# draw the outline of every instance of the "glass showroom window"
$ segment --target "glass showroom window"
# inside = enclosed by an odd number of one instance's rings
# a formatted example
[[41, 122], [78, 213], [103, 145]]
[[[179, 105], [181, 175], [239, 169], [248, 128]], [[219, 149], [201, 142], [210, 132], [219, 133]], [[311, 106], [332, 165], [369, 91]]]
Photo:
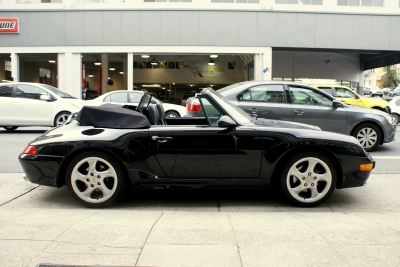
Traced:
[[18, 4], [22, 4], [39, 3], [62, 3], [62, 0], [17, 0], [16, 3]]
[[337, 3], [338, 6], [360, 6], [360, 0], [338, 0]]
[[234, 2], [239, 3], [257, 3], [261, 2], [258, 0], [211, 0], [212, 3], [236, 3]]
[[275, 0], [275, 4], [298, 4], [298, 0]]
[[300, 0], [300, 3], [301, 1], [303, 5], [321, 5], [323, 4], [323, 0]]
[[[168, 2], [192, 2], [192, 0], [168, 0]], [[167, 2], [167, 0], [144, 0], [144, 2]]]
[[385, 0], [361, 0], [361, 6], [372, 6], [383, 7], [384, 1]]

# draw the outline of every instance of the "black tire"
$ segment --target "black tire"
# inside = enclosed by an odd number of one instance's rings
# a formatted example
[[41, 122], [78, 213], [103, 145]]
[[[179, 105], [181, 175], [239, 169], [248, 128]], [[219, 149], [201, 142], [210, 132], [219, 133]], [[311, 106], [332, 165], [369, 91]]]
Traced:
[[311, 207], [316, 206], [322, 203], [331, 196], [336, 186], [337, 178], [336, 171], [330, 160], [326, 157], [317, 153], [303, 153], [292, 158], [284, 167], [281, 178], [281, 188], [287, 200], [296, 206], [305, 207]]
[[54, 120], [54, 124], [52, 124], [56, 127], [61, 126], [65, 124], [68, 118], [71, 113], [69, 112], [61, 112], [57, 114]]
[[175, 111], [169, 111], [165, 112], [165, 117], [181, 117], [179, 113]]
[[381, 133], [377, 126], [374, 125], [369, 123], [365, 123], [359, 125], [353, 130], [351, 135], [353, 136], [357, 139], [367, 152], [370, 152], [374, 150], [380, 145], [381, 141], [382, 138]]
[[115, 202], [124, 192], [126, 183], [122, 171], [117, 163], [110, 157], [104, 153], [96, 152], [87, 152], [75, 158], [68, 166], [66, 178], [66, 185], [71, 195], [80, 203], [89, 208], [103, 208], [108, 206]]
[[6, 127], [2, 127], [5, 129], [9, 131], [12, 131], [17, 129], [19, 127], [15, 126], [10, 126]]

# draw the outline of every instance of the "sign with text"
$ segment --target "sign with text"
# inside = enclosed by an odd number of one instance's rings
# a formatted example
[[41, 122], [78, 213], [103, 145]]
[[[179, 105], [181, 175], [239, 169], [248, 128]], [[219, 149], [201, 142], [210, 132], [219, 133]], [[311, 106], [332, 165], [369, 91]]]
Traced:
[[0, 18], [0, 33], [19, 33], [19, 22], [18, 18]]

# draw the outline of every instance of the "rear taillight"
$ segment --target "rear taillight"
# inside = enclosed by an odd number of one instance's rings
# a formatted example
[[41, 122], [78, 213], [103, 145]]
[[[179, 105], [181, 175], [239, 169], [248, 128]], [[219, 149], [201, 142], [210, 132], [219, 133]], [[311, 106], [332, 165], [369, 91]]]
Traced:
[[30, 145], [26, 146], [24, 150], [23, 151], [24, 154], [37, 155], [38, 155], [38, 152], [35, 146], [28, 146]]
[[192, 112], [198, 112], [201, 108], [201, 107], [200, 103], [196, 102], [191, 102], [186, 104], [187, 111]]

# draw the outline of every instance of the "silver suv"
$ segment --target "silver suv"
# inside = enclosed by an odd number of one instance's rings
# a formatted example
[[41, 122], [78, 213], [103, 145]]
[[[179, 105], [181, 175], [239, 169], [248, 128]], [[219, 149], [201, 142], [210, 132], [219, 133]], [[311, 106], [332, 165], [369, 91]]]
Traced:
[[[314, 87], [305, 84], [279, 81], [248, 81], [234, 84], [216, 91], [246, 112], [260, 119], [291, 121], [319, 126], [322, 130], [351, 135], [358, 139], [366, 151], [372, 151], [378, 146], [384, 143], [392, 142], [395, 138], [397, 118], [389, 114], [378, 110], [344, 104], [330, 95]], [[204, 117], [203, 111], [197, 98], [191, 96], [187, 103], [187, 116], [198, 117]]]

